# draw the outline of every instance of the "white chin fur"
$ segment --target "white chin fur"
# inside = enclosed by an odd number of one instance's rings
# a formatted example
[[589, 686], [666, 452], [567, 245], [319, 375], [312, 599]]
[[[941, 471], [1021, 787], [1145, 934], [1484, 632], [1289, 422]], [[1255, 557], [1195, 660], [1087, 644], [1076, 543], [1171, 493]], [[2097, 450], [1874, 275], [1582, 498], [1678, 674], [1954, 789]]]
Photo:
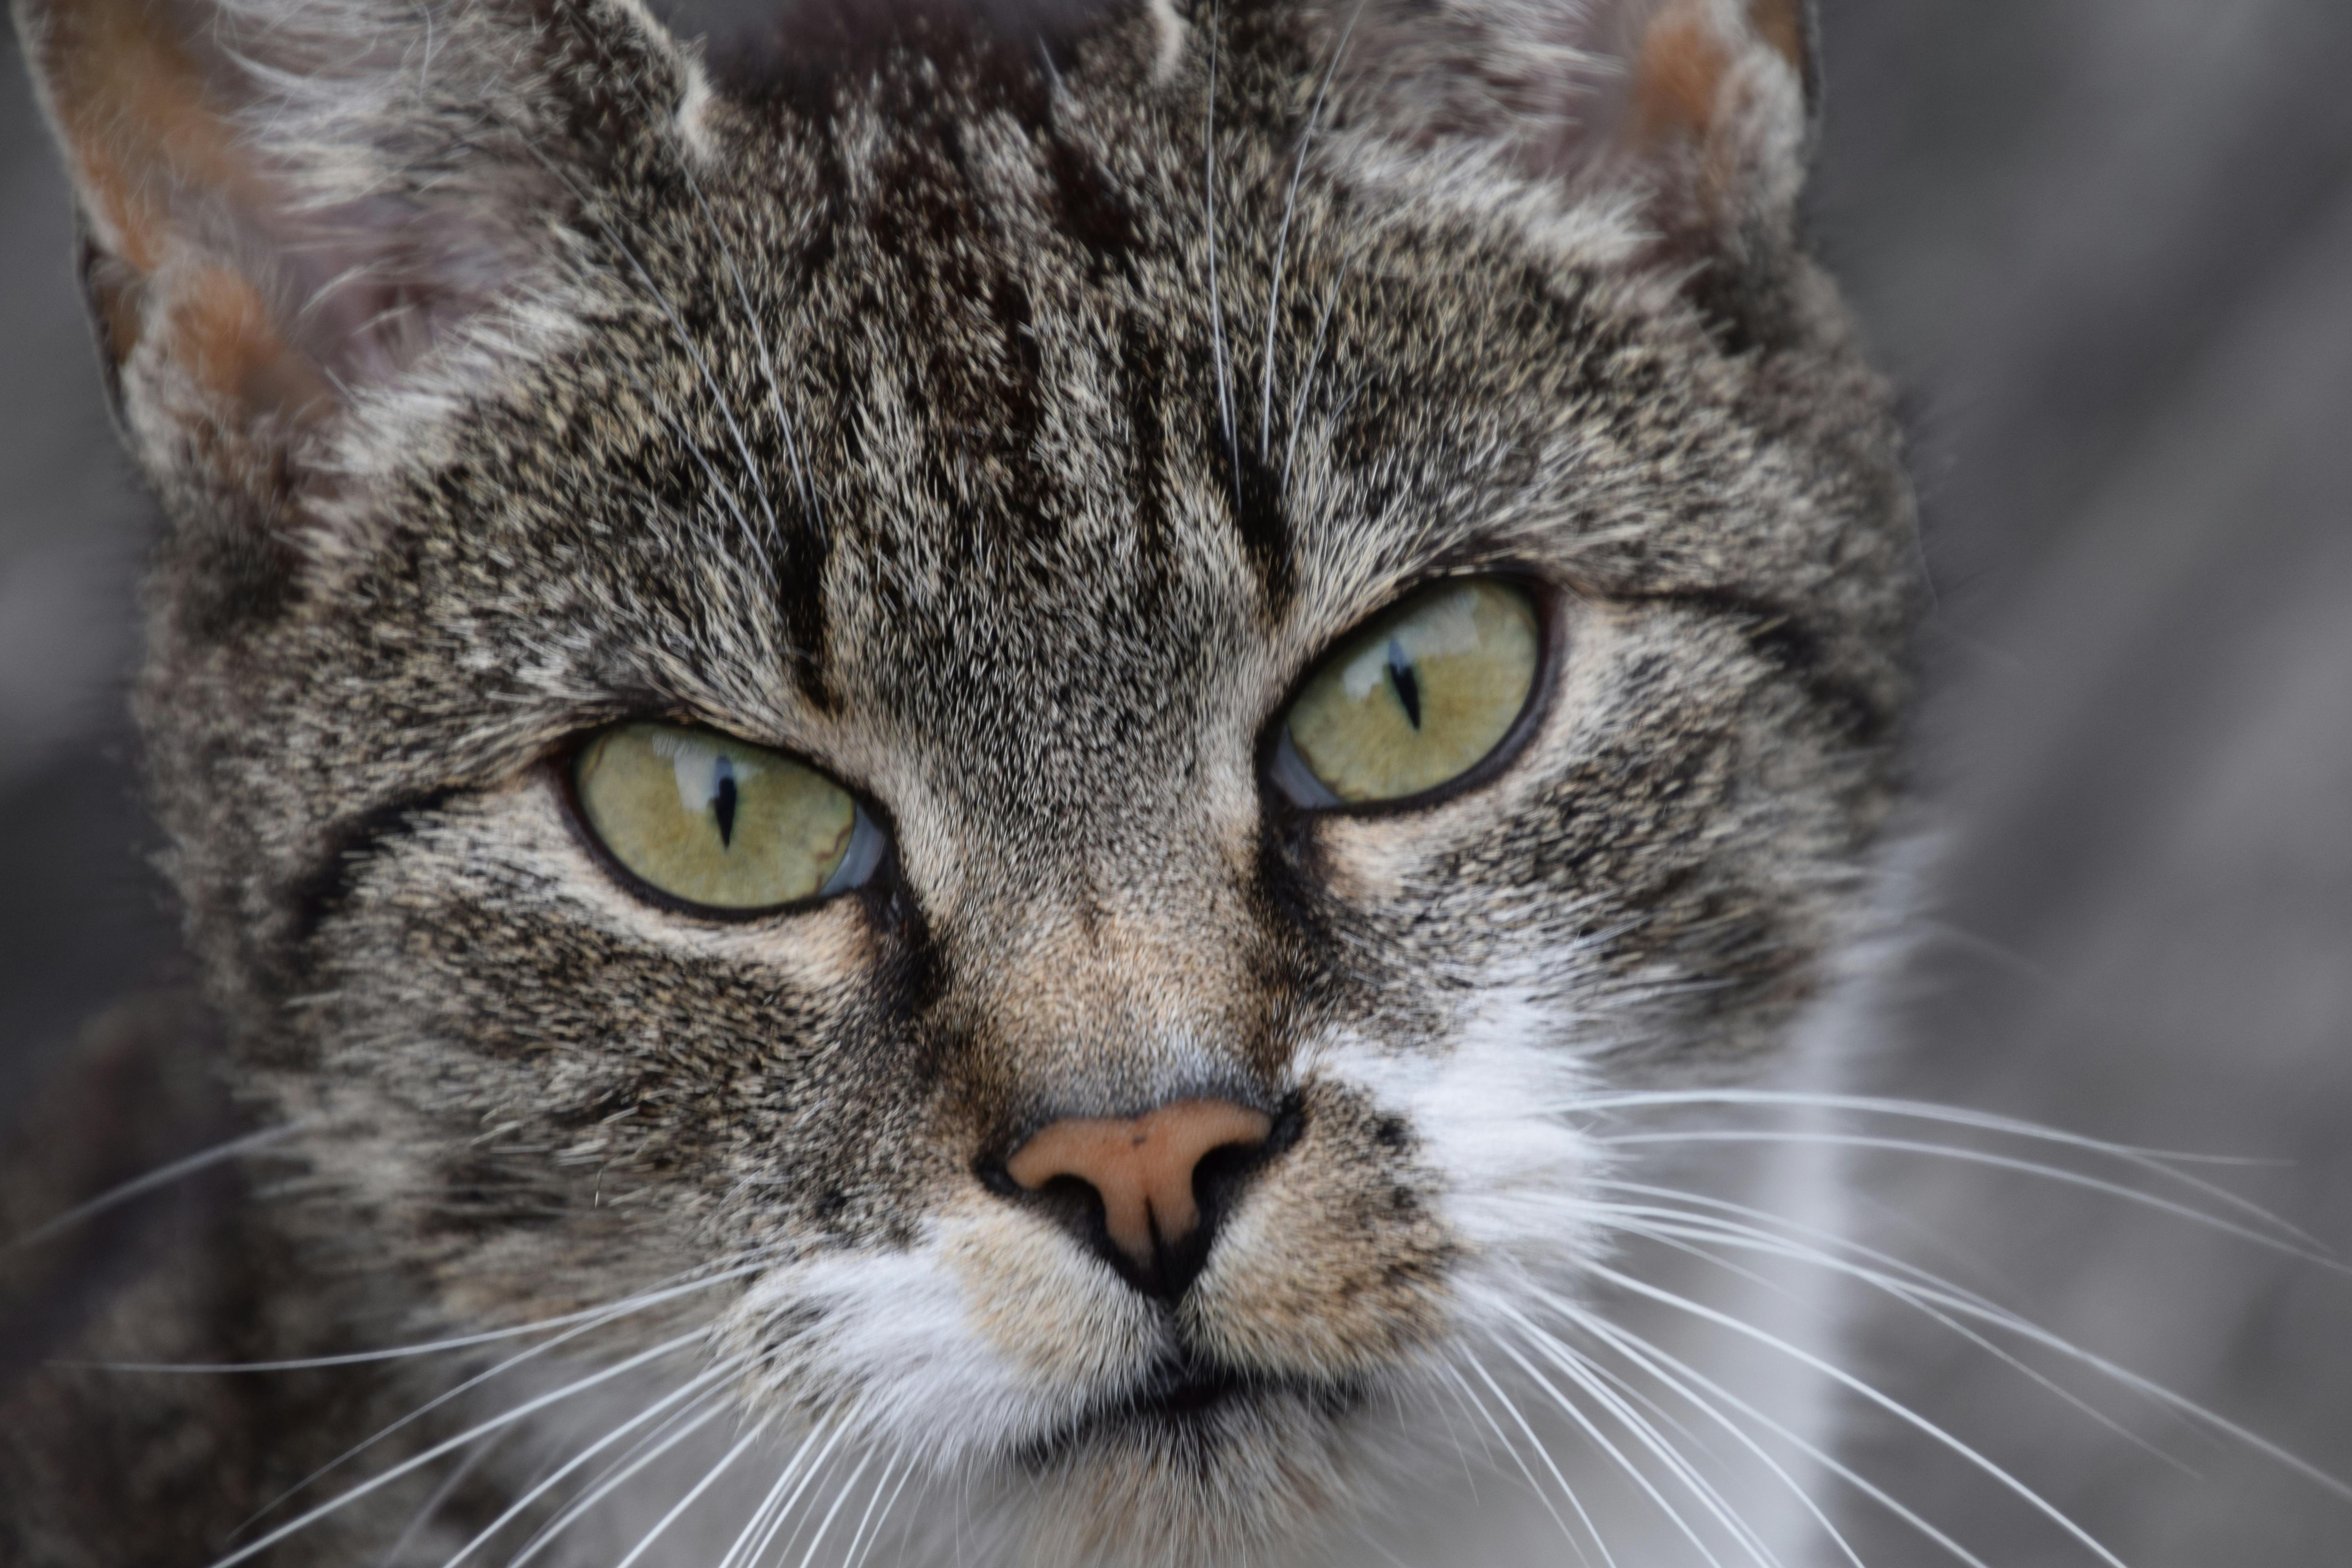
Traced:
[[[1828, 1352], [1829, 1310], [1817, 1270], [1742, 1259], [1749, 1277], [1617, 1241], [1598, 1207], [1610, 1179], [1660, 1183], [1833, 1228], [1836, 1172], [1818, 1145], [1735, 1146], [1663, 1163], [1606, 1142], [1620, 1120], [1590, 1110], [1611, 1093], [1591, 1068], [1596, 1021], [1528, 991], [1488, 990], [1443, 1054], [1389, 1051], [1364, 1038], [1333, 1038], [1307, 1055], [1302, 1075], [1355, 1088], [1412, 1126], [1420, 1162], [1443, 1173], [1442, 1213], [1464, 1245], [1454, 1339], [1360, 1408], [1330, 1448], [1324, 1515], [1286, 1538], [1234, 1517], [1257, 1568], [1327, 1568], [1371, 1561], [1498, 1568], [1586, 1560], [1651, 1568], [1763, 1561], [1811, 1565], [1825, 1539], [1794, 1489], [1817, 1479], [1802, 1446], [1826, 1440], [1825, 1399], [1802, 1354]], [[809, 1563], [848, 1562], [853, 1552], [906, 1564], [1009, 1564], [1053, 1557], [1057, 1487], [1024, 1483], [1002, 1461], [1133, 1385], [1170, 1343], [1160, 1316], [1076, 1248], [1004, 1232], [1035, 1223], [1002, 1205], [953, 1209], [908, 1251], [817, 1258], [767, 1275], [728, 1316], [721, 1352], [778, 1351], [746, 1413], [772, 1424], [676, 1531], [676, 1548], [645, 1561], [718, 1563], [802, 1447], [812, 1404], [848, 1416], [802, 1505], [814, 1521], [840, 1505], [831, 1534]], [[1675, 1396], [1652, 1380], [1646, 1414], [1547, 1357], [1542, 1333], [1573, 1361], [1570, 1311], [1590, 1313], [1789, 1433], [1746, 1446], [1689, 1405], [1671, 1411], [1680, 1436], [1657, 1418]], [[739, 1443], [749, 1423], [730, 1417], [698, 1436], [678, 1482], [653, 1488], [625, 1522], [646, 1526]], [[1786, 1355], [1689, 1312], [1593, 1287], [1594, 1270], [1615, 1268], [1795, 1347]], [[1167, 1568], [1226, 1560], [1160, 1534], [1080, 1554], [1091, 1568]], [[1801, 1053], [1768, 1088], [1818, 1088], [1812, 1058]], [[887, 1540], [856, 1539], [882, 1495], [897, 1498]], [[973, 1258], [1026, 1258], [1021, 1268], [975, 1279]], [[1664, 1459], [1634, 1427], [1643, 1418], [1686, 1458]], [[1577, 1394], [1578, 1415], [1545, 1384]]]

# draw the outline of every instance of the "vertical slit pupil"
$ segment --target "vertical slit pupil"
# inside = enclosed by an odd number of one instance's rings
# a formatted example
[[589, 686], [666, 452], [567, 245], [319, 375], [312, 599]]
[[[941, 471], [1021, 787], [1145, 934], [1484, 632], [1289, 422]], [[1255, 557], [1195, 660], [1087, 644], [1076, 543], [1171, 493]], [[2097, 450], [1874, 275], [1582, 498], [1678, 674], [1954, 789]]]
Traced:
[[723, 846], [731, 847], [731, 836], [738, 807], [738, 790], [731, 761], [724, 756], [715, 760], [716, 783], [710, 803]]
[[1422, 727], [1421, 705], [1417, 677], [1412, 661], [1406, 655], [1398, 639], [1392, 637], [1389, 642], [1387, 671], [1391, 684], [1412, 726], [1417, 731]]

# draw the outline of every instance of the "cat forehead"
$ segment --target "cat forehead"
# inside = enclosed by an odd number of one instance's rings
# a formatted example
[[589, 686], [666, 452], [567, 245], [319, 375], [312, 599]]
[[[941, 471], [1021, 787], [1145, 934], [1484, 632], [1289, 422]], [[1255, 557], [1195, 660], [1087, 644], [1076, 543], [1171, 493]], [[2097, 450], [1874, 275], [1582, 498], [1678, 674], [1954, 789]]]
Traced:
[[[1429, 515], [1334, 485], [1335, 464], [1401, 476], [1437, 457], [1448, 382], [1458, 431], [1477, 393], [1463, 377], [1515, 325], [1461, 309], [1472, 258], [1457, 245], [1440, 256], [1405, 227], [1352, 221], [1343, 192], [1282, 164], [1290, 150], [1270, 138], [1225, 149], [1212, 193], [1202, 127], [1169, 129], [1130, 104], [1111, 117], [1067, 106], [1077, 88], [1062, 86], [1058, 115], [941, 96], [929, 118], [869, 95], [816, 121], [722, 105], [707, 112], [710, 155], [653, 209], [630, 215], [635, 268], [610, 278], [626, 330], [591, 335], [552, 373], [652, 406], [635, 423], [667, 448], [677, 491], [780, 533], [806, 577], [820, 560], [898, 616], [950, 617], [995, 640], [1034, 641], [1055, 629], [1095, 638], [1108, 606], [1195, 632], [1203, 617], [1282, 618], [1304, 585], [1360, 597], [1397, 564], [1378, 540], [1404, 524], [1430, 553]], [[1546, 280], [1488, 258], [1481, 287], [1546, 295]], [[640, 509], [646, 528], [696, 527], [694, 505]], [[1003, 616], [1008, 600], [1053, 610], [1041, 620]], [[579, 443], [593, 484], [603, 448]], [[1554, 298], [1555, 334], [1577, 310]]]

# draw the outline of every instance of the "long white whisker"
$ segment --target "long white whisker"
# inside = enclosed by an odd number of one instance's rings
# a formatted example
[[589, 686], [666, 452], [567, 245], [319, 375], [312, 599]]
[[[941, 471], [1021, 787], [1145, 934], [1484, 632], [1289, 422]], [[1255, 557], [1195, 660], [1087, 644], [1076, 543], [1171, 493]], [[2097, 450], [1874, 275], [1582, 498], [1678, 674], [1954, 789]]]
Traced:
[[660, 1519], [614, 1568], [632, 1568], [661, 1536], [708, 1491], [765, 1432], [766, 1423], [762, 1421], [754, 1424]]
[[[1441, 1367], [1465, 1402], [1491, 1430], [1526, 1481], [1530, 1492], [1550, 1514], [1581, 1563], [1591, 1564], [1575, 1532], [1551, 1501], [1549, 1491], [1522, 1456], [1517, 1446], [1454, 1366], [1444, 1363]], [[1616, 1568], [1609, 1559], [1608, 1549], [1570, 1489], [1569, 1500], [1603, 1555], [1605, 1568]]]
[[[1952, 1538], [1828, 1452], [1666, 1352], [1608, 1321], [1556, 1297], [1546, 1296], [1547, 1303], [1643, 1370], [1675, 1386], [1660, 1365], [1672, 1368], [1712, 1397], [1751, 1419], [1886, 1510], [1973, 1568], [1988, 1566]], [[1694, 1394], [1685, 1394], [1702, 1408], [1711, 1408]]]
[[760, 1270], [765, 1262], [746, 1265], [654, 1295], [635, 1297], [517, 1326], [382, 1350], [279, 1361], [212, 1363], [89, 1362], [57, 1361], [47, 1364], [64, 1368], [139, 1373], [216, 1374], [315, 1370], [452, 1352], [553, 1330], [593, 1320], [605, 1321]]
[[2340, 1274], [2352, 1275], [2352, 1267], [2332, 1257], [2181, 1203], [2083, 1173], [1985, 1151], [1914, 1141], [1853, 1134], [1752, 1130], [1709, 1129], [1685, 1131], [1598, 1135], [1595, 1142], [1613, 1147], [1655, 1144], [1722, 1143], [1793, 1143], [1928, 1155], [2023, 1174], [2101, 1194], [2167, 1214]]
[[209, 1568], [232, 1568], [233, 1564], [247, 1561], [313, 1522], [430, 1462], [600, 1384], [677, 1352], [708, 1337], [709, 1330], [699, 1329], [672, 1339], [542, 1395], [431, 1447], [255, 1541], [212, 1561]]
[[[867, 1536], [868, 1527], [878, 1527], [877, 1510], [880, 1507], [884, 1488], [888, 1486], [894, 1472], [900, 1475], [899, 1488], [903, 1489], [906, 1478], [912, 1474], [911, 1462], [901, 1470], [899, 1455], [892, 1454], [886, 1461], [870, 1494], [866, 1511], [861, 1517], [842, 1558], [845, 1568], [857, 1568], [872, 1547]], [[898, 1491], [894, 1489], [890, 1494], [894, 1502]]]
[[1983, 1454], [1869, 1384], [1802, 1348], [1719, 1310], [1643, 1281], [1601, 1263], [1589, 1266], [1592, 1275], [1624, 1290], [1723, 1327], [1776, 1351], [1829, 1378], [1944, 1446], [2031, 1505], [2112, 1568], [2126, 1568], [2123, 1562], [2070, 1517]]
[[1220, 13], [1213, 6], [1211, 17], [1204, 143], [1204, 228], [1213, 340], [1213, 360], [1222, 426], [1231, 461], [1237, 510], [1241, 507], [1241, 471], [1219, 285], [1215, 197], [1216, 175], [1215, 103], [1222, 38]]
[[[757, 1545], [744, 1561], [743, 1568], [757, 1568], [787, 1522], [791, 1521], [801, 1499], [822, 1474], [825, 1465], [846, 1433], [845, 1426], [835, 1425], [827, 1435], [825, 1444], [808, 1463], [791, 1492], [775, 1510]], [[803, 1519], [796, 1529], [806, 1525]]]
[[[1965, 1317], [2013, 1335], [2095, 1372], [2189, 1420], [2250, 1447], [2336, 1495], [2352, 1501], [2352, 1485], [2277, 1444], [2168, 1388], [2071, 1342], [2039, 1324], [1927, 1276], [1913, 1279], [1880, 1273], [1830, 1256], [1794, 1252], [1787, 1254], [1843, 1273], [1898, 1299], [1995, 1355], [2104, 1426], [2175, 1468], [2185, 1470], [2189, 1468], [1955, 1320]], [[1720, 1245], [1760, 1246], [1759, 1240], [1717, 1236]]]
[[502, 1434], [464, 1456], [427, 1498], [379, 1561], [379, 1568], [397, 1568], [410, 1544], [425, 1529], [471, 1473], [495, 1451], [506, 1435]]
[[[1520, 1411], [1483, 1364], [1473, 1356], [1469, 1364], [1528, 1438], [1528, 1442], [1593, 1541], [1609, 1568], [1615, 1568], [1613, 1556], [1579, 1495], [1554, 1461], [1545, 1445]], [[1550, 1506], [1543, 1488], [1529, 1472], [1529, 1482], [1561, 1527], [1563, 1534], [1582, 1555], [1575, 1535]], [[1505, 1436], [1505, 1442], [1517, 1459], [1518, 1451], [1517, 1444]], [[1486, 1402], [1479, 1400], [1479, 1406], [1483, 1413]], [[1497, 1435], [1503, 1436], [1498, 1423]]]
[[[1645, 1372], [1726, 1432], [1780, 1480], [1855, 1568], [1867, 1568], [1829, 1517], [1799, 1479], [1748, 1432], [1705, 1400], [1654, 1368], [1642, 1368], [1637, 1362], [1636, 1368]], [[1640, 1394], [1632, 1381], [1589, 1356], [1577, 1356], [1578, 1363], [1592, 1375], [1602, 1378], [1629, 1398], [1638, 1398], [1643, 1406], [1668, 1419], [1658, 1402]], [[1519, 1324], [1548, 1361], [1571, 1352], [1547, 1330], [1521, 1315]], [[1681, 1422], [1672, 1422], [1677, 1430], [1685, 1430]]]
[[[1474, 1467], [1469, 1459], [1462, 1435], [1456, 1429], [1444, 1404], [1441, 1402], [1434, 1405], [1446, 1426], [1449, 1437], [1456, 1450], [1463, 1470], [1466, 1491], [1475, 1509], [1479, 1503]], [[1492, 1463], [1492, 1453], [1482, 1434], [1480, 1440], [1488, 1456], [1488, 1462]], [[1466, 1399], [1466, 1394], [1456, 1389], [1456, 1400]], [[1457, 1373], [1454, 1378], [1457, 1384], [1460, 1380]]]
[[[686, 1402], [678, 1415], [656, 1428], [656, 1435], [689, 1413], [702, 1401], [698, 1396], [739, 1368], [745, 1358], [736, 1357], [707, 1369], [613, 1429], [537, 1481], [446, 1560], [443, 1568], [454, 1568], [524, 1513], [531, 1505], [600, 1453], [674, 1405]], [[593, 1504], [576, 1500], [566, 1512], [541, 1531], [539, 1536], [561, 1528], [579, 1510]], [[719, 1413], [715, 1408], [686, 1429], [693, 1432]], [[537, 1541], [537, 1535], [520, 1550], [529, 1550]], [[606, 1494], [602, 1489], [594, 1494], [597, 1499]]]
[[0, 1256], [34, 1247], [80, 1223], [208, 1168], [281, 1141], [302, 1129], [302, 1122], [289, 1122], [250, 1133], [166, 1164], [121, 1184], [61, 1213], [0, 1246]]
[[[1720, 1561], [1694, 1526], [1632, 1458], [1599, 1427], [1598, 1424], [1509, 1343], [1496, 1335], [1494, 1342], [1610, 1458], [1715, 1568], [1721, 1568]], [[1654, 1441], [1640, 1422], [1628, 1421], [1624, 1412], [1610, 1410], [1690, 1490], [1705, 1509], [1728, 1530], [1753, 1559], [1776, 1568], [1748, 1529], [1731, 1516], [1703, 1479], [1688, 1474], [1679, 1457]], [[1586, 1377], [1579, 1376], [1578, 1384], [1610, 1409], [1610, 1404]]]
[[239, 1525], [240, 1531], [340, 1467], [422, 1417], [517, 1366], [604, 1327], [667, 1301], [757, 1269], [753, 1265], [685, 1286], [641, 1293], [599, 1310], [594, 1317], [517, 1353], [428, 1400], [308, 1475]]
[[1287, 242], [1307, 161], [1320, 121], [1326, 99], [1366, 1], [1360, 0], [1332, 50], [1331, 58], [1318, 90], [1301, 139], [1278, 231], [1276, 254], [1269, 289], [1261, 384], [1261, 426], [1258, 448], [1261, 457], [1270, 451], [1271, 409], [1276, 375], [1275, 361], [1277, 321], [1286, 258]]
[[[1753, 1279], [1758, 1278], [1697, 1244], [1707, 1242], [1811, 1265], [1848, 1277], [1889, 1295], [1992, 1356], [2119, 1437], [2169, 1466], [2189, 1474], [2188, 1467], [1984, 1335], [1970, 1328], [1935, 1303], [1940, 1300], [1998, 1328], [2030, 1337], [2039, 1332], [2030, 1322], [1995, 1306], [1938, 1289], [1939, 1281], [1923, 1285], [1865, 1268], [1831, 1254], [1744, 1226], [1714, 1220], [1678, 1224], [1691, 1217], [1653, 1210], [1671, 1215], [1667, 1221], [1620, 1219], [1607, 1221], [1621, 1232], [1642, 1237]], [[2082, 1360], [2084, 1354], [2069, 1345], [2063, 1348]]]
[[842, 1483], [830, 1507], [819, 1523], [801, 1561], [801, 1568], [808, 1568], [835, 1519], [872, 1458], [871, 1452], [860, 1457], [857, 1465]]
[[717, 1568], [734, 1568], [744, 1560], [745, 1549], [761, 1531], [793, 1480], [810, 1449], [824, 1433], [822, 1426], [812, 1426], [781, 1469], [775, 1480], [719, 1563]]
[[[602, 1472], [584, 1492], [568, 1502], [507, 1559], [507, 1568], [516, 1568], [539, 1555], [609, 1496], [727, 1413], [729, 1406], [722, 1394], [706, 1390], [648, 1431]], [[562, 1475], [646, 1417], [640, 1415], [563, 1466]], [[529, 1499], [523, 1499], [509, 1513], [517, 1512]], [[544, 1493], [545, 1484], [533, 1491]], [[465, 1549], [472, 1552], [478, 1541]]]
[[1783, 1091], [1723, 1089], [1719, 1090], [1628, 1091], [1579, 1098], [1568, 1110], [1598, 1111], [1722, 1105], [1759, 1108], [1822, 1110], [1936, 1123], [2047, 1144], [2116, 1160], [2175, 1183], [2265, 1224], [2313, 1248], [2325, 1250], [2319, 1239], [2235, 1193], [2175, 1168], [2179, 1164], [2261, 1166], [2274, 1163], [2137, 1147], [1967, 1108], [1874, 1097]]
[[[1670, 1204], [1691, 1205], [1754, 1223], [1754, 1234], [1806, 1237], [1825, 1251], [1842, 1250], [1924, 1284], [1968, 1297], [1990, 1310], [1999, 1310], [1991, 1300], [1915, 1265], [1836, 1231], [1714, 1196], [1678, 1189], [1608, 1178], [1594, 1178], [1590, 1184], [1596, 1189], [1658, 1199]], [[1696, 1219], [1703, 1216], [1685, 1215], [1686, 1218]]]

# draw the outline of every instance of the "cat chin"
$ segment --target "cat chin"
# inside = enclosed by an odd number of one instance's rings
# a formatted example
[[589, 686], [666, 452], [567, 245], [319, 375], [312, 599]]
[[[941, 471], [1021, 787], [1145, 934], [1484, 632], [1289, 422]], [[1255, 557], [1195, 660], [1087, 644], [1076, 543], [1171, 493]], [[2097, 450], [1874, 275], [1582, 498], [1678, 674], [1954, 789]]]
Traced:
[[1019, 1544], [1005, 1558], [1039, 1568], [1199, 1568], [1245, 1561], [1286, 1563], [1321, 1560], [1323, 1538], [1391, 1489], [1403, 1472], [1385, 1458], [1398, 1445], [1377, 1394], [1364, 1385], [1297, 1381], [1275, 1384], [1232, 1373], [1197, 1371], [1159, 1384], [1135, 1398], [1097, 1407], [1044, 1440], [1008, 1454], [998, 1468], [996, 1515], [1002, 1538]]

